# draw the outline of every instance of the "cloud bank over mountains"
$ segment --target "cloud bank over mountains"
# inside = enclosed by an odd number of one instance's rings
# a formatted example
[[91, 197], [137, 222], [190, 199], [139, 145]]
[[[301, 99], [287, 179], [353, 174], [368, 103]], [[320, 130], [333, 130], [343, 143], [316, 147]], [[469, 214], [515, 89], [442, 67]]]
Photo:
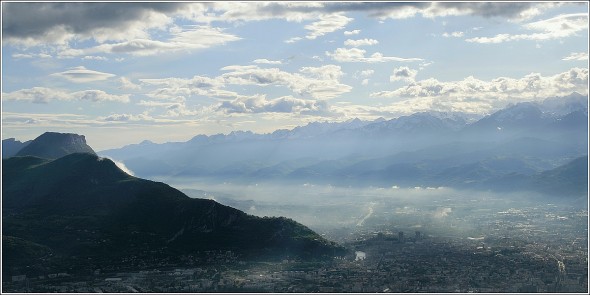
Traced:
[[3, 121], [7, 134], [14, 137], [37, 134], [43, 129], [76, 126], [77, 132], [91, 135], [101, 130], [85, 130], [88, 126], [115, 127], [129, 134], [147, 132], [157, 125], [168, 133], [181, 137], [196, 128], [205, 133], [229, 132], [237, 128], [258, 131], [270, 131], [323, 120], [344, 121], [357, 117], [368, 120], [384, 117], [388, 119], [423, 111], [464, 112], [481, 115], [491, 113], [511, 103], [588, 92], [587, 43], [587, 5], [583, 3], [554, 3], [344, 2], [144, 3], [12, 3], [3, 3], [2, 28], [3, 40]]

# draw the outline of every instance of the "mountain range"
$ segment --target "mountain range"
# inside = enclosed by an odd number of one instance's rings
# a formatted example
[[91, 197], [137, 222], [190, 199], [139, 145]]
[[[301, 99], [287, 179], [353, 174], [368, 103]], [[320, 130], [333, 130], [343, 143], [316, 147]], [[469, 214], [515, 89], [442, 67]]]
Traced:
[[575, 93], [569, 96], [551, 98], [541, 101], [514, 104], [483, 117], [460, 113], [423, 112], [388, 120], [381, 118], [374, 121], [351, 120], [344, 122], [315, 122], [289, 130], [280, 130], [267, 134], [238, 131], [210, 136], [198, 135], [186, 142], [174, 142], [159, 144], [148, 141], [115, 149], [101, 151], [98, 153], [125, 163], [136, 174], [145, 177], [176, 177], [203, 178], [209, 181], [253, 183], [272, 181], [295, 183], [317, 183], [367, 186], [371, 185], [392, 186], [443, 186], [498, 190], [503, 190], [501, 180], [512, 174], [528, 178], [548, 170], [555, 169], [587, 154], [588, 144], [588, 97]]
[[[326, 240], [308, 228], [290, 219], [279, 217], [257, 217], [207, 199], [190, 198], [181, 192], [165, 184], [134, 177], [119, 169], [113, 161], [99, 157], [88, 149], [82, 136], [70, 134], [45, 133], [31, 142], [26, 153], [33, 155], [11, 157], [2, 160], [2, 186], [3, 274], [42, 273], [68, 271], [68, 268], [92, 270], [109, 265], [118, 265], [134, 256], [134, 263], [145, 263], [149, 260], [191, 255], [197, 256], [204, 251], [228, 251], [247, 257], [298, 257], [316, 259], [343, 254], [344, 248]], [[56, 151], [66, 151], [71, 153], [55, 159], [40, 158]]]

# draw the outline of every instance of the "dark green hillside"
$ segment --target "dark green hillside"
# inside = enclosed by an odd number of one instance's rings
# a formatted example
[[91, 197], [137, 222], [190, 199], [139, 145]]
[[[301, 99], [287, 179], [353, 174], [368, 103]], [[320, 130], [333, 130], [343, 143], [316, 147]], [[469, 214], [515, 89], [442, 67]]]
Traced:
[[[58, 257], [68, 257], [86, 265], [92, 261], [115, 263], [128, 256], [147, 257], [156, 253], [158, 257], [174, 256], [206, 250], [230, 250], [248, 256], [269, 255], [274, 257], [291, 256], [314, 258], [326, 257], [341, 253], [342, 248], [324, 239], [306, 227], [287, 218], [259, 218], [211, 200], [190, 198], [179, 191], [163, 183], [150, 181], [127, 175], [111, 161], [91, 154], [71, 154], [52, 161], [31, 157], [14, 157], [3, 161], [2, 179], [3, 185], [3, 234], [43, 248], [47, 247]], [[3, 253], [3, 259], [16, 263], [21, 260], [6, 256], [15, 251]], [[18, 266], [5, 264], [4, 272]]]
[[17, 152], [15, 156], [33, 156], [48, 159], [56, 159], [63, 156], [74, 153], [85, 153], [96, 154], [92, 148], [86, 144], [85, 136], [69, 133], [44, 132], [45, 133], [36, 138], [27, 145], [23, 147]]
[[6, 265], [29, 264], [34, 264], [39, 259], [47, 256], [51, 254], [51, 251], [48, 247], [22, 239], [15, 237], [3, 235], [2, 237], [3, 257], [3, 264]]

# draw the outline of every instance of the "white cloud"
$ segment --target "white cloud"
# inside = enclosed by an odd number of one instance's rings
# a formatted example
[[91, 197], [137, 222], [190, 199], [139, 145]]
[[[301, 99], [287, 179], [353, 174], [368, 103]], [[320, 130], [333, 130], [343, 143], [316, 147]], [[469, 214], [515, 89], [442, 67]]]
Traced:
[[86, 116], [77, 114], [51, 113], [25, 113], [3, 112], [2, 115], [2, 122], [4, 127], [9, 126], [21, 127], [24, 125], [35, 125], [35, 127], [40, 127], [47, 130], [47, 127], [63, 127], [68, 130], [71, 130], [72, 126], [81, 125], [87, 126], [91, 124], [99, 123], [98, 121], [89, 119]]
[[416, 58], [405, 58], [385, 56], [381, 53], [377, 52], [368, 57], [365, 57], [366, 50], [361, 49], [357, 48], [337, 48], [334, 52], [330, 52], [326, 51], [325, 54], [329, 57], [336, 61], [341, 62], [364, 62], [368, 63], [385, 62], [391, 61], [406, 62], [421, 61], [424, 59]]
[[580, 52], [576, 53], [572, 53], [566, 57], [565, 57], [561, 60], [567, 61], [574, 60], [578, 60], [582, 61], [584, 60], [588, 60], [588, 52]]
[[360, 30], [356, 29], [358, 30], [346, 31], [344, 31], [344, 35], [350, 36], [351, 35], [357, 35], [362, 31]]
[[129, 90], [140, 90], [141, 88], [141, 86], [137, 84], [134, 83], [125, 77], [121, 77], [119, 80], [119, 81], [121, 84], [120, 89]]
[[521, 2], [515, 3], [479, 2], [434, 2], [430, 3], [408, 3], [394, 7], [379, 7], [371, 14], [381, 19], [391, 18], [394, 19], [404, 19], [420, 15], [427, 18], [431, 18], [453, 16], [474, 15], [488, 18], [493, 17], [498, 17], [516, 21], [521, 21], [529, 19], [542, 13], [547, 9], [561, 4], [551, 3], [525, 3]]
[[369, 70], [364, 70], [356, 72], [354, 75], [355, 78], [362, 77], [368, 77], [372, 76], [375, 72], [374, 70], [368, 69]]
[[261, 59], [257, 59], [253, 61], [253, 63], [262, 64], [281, 64], [283, 63], [279, 60], [275, 60]]
[[404, 66], [402, 67], [394, 68], [393, 73], [390, 77], [390, 81], [392, 82], [397, 81], [401, 81], [399, 80], [411, 82], [415, 80], [415, 77], [417, 73], [417, 71]]
[[294, 43], [303, 39], [302, 37], [294, 37], [289, 39], [288, 39], [284, 41], [286, 43], [291, 44], [289, 43]]
[[12, 101], [29, 101], [35, 103], [47, 103], [53, 100], [69, 100], [72, 98], [64, 91], [60, 90], [41, 87], [34, 87], [29, 89], [23, 89], [8, 93], [2, 93], [3, 100]]
[[33, 55], [29, 54], [13, 54], [12, 57], [16, 59], [31, 58], [33, 58]]
[[269, 100], [263, 95], [255, 95], [257, 96], [245, 97], [240, 97], [234, 100], [221, 103], [218, 108], [226, 113], [289, 113], [306, 114], [323, 112], [327, 110], [327, 105], [325, 101], [308, 100], [296, 98], [291, 96], [287, 96]]
[[111, 161], [113, 161], [117, 167], [127, 174], [131, 176], [134, 176], [134, 172], [132, 171], [122, 162], [111, 159]]
[[65, 101], [86, 100], [94, 102], [100, 102], [109, 101], [126, 103], [129, 102], [129, 95], [119, 95], [109, 94], [101, 90], [88, 90], [73, 92], [68, 92], [63, 90], [41, 87], [34, 87], [29, 89], [23, 89], [8, 93], [2, 93], [3, 99], [9, 101], [26, 101], [36, 103], [47, 103], [54, 100], [60, 100]]
[[242, 39], [232, 34], [225, 33], [224, 29], [204, 26], [193, 26], [188, 29], [177, 32], [168, 40], [162, 41], [147, 39], [132, 39], [117, 43], [106, 43], [93, 47], [81, 49], [67, 48], [58, 53], [62, 57], [86, 56], [96, 54], [128, 54], [138, 56], [147, 56], [184, 50], [200, 50], [224, 44]]
[[15, 53], [17, 54], [12, 54], [12, 58], [19, 59], [39, 58], [52, 58], [52, 56], [48, 54], [43, 53], [33, 54], [29, 54]]
[[101, 90], [85, 90], [71, 93], [72, 98], [78, 100], [88, 100], [94, 102], [100, 102], [107, 101], [120, 102], [129, 103], [129, 95], [119, 95], [109, 94]]
[[588, 13], [578, 13], [576, 14], [571, 14], [561, 15], [548, 19], [525, 24], [523, 27], [528, 30], [537, 31], [537, 33], [525, 34], [498, 34], [493, 37], [477, 37], [468, 39], [465, 41], [474, 43], [493, 44], [511, 41], [525, 40], [540, 41], [564, 38], [576, 35], [579, 31], [588, 30]]
[[307, 20], [316, 19], [321, 15], [326, 13], [323, 3], [315, 2], [228, 2], [221, 1], [213, 3], [209, 6], [202, 9], [197, 9], [198, 11], [192, 19], [196, 21], [209, 23], [213, 21], [238, 22], [259, 21], [273, 19], [283, 19], [292, 22], [301, 22]]
[[109, 59], [103, 56], [85, 56], [81, 58], [84, 60], [100, 60], [105, 61]]
[[50, 75], [53, 76], [61, 77], [75, 83], [84, 83], [104, 80], [113, 77], [117, 75], [87, 69], [83, 66], [79, 66], [77, 67], [73, 67], [66, 71], [52, 74]]
[[211, 23], [213, 21], [235, 22], [256, 21], [271, 19], [284, 19], [288, 21], [299, 22], [317, 18], [322, 15], [332, 13], [362, 12], [371, 17], [383, 20], [388, 18], [399, 19], [414, 17], [418, 15], [429, 18], [451, 16], [474, 15], [484, 17], [499, 17], [517, 21], [528, 19], [540, 14], [548, 8], [559, 5], [559, 3], [502, 3], [488, 2], [484, 3], [460, 2], [449, 3], [443, 2], [407, 2], [403, 3], [385, 2], [307, 2], [288, 2], [260, 2], [248, 3], [232, 2], [228, 3], [218, 2], [213, 3], [208, 6], [194, 4], [189, 7], [184, 7], [185, 16], [192, 15], [191, 19], [201, 22]]
[[199, 49], [211, 47], [229, 42], [240, 40], [241, 38], [231, 34], [225, 33], [224, 29], [206, 26], [192, 26], [191, 29], [181, 31], [176, 33], [174, 37], [170, 41], [171, 43], [179, 45], [184, 48]]
[[384, 91], [372, 93], [371, 97], [382, 97], [407, 98], [395, 104], [400, 109], [405, 109], [415, 111], [432, 109], [446, 111], [459, 111], [471, 113], [485, 113], [504, 106], [509, 103], [524, 100], [533, 100], [551, 97], [568, 95], [575, 91], [584, 94], [588, 94], [588, 69], [578, 68], [573, 68], [568, 71], [551, 76], [543, 76], [537, 73], [532, 73], [517, 79], [513, 78], [501, 77], [488, 81], [479, 80], [473, 77], [468, 77], [459, 81], [441, 82], [432, 78], [415, 82], [392, 91]]
[[457, 31], [450, 33], [445, 32], [441, 35], [446, 38], [452, 37], [459, 38], [464, 36], [464, 32], [458, 31]]
[[310, 32], [305, 38], [312, 40], [324, 35], [344, 28], [349, 22], [353, 20], [352, 18], [349, 18], [341, 14], [331, 14], [327, 15], [321, 15], [319, 18], [320, 20], [312, 23], [303, 27]]
[[450, 212], [451, 214], [452, 212], [452, 208], [446, 207], [438, 207], [433, 213], [433, 217], [438, 218], [443, 218], [448, 216]]
[[228, 66], [221, 69], [225, 71], [229, 71], [221, 76], [227, 84], [246, 85], [256, 85], [260, 86], [277, 85], [285, 86], [297, 94], [305, 96], [309, 96], [319, 99], [328, 99], [333, 98], [350, 91], [353, 88], [339, 82], [339, 78], [343, 75], [341, 67], [333, 65], [326, 65], [319, 67], [305, 67], [300, 69], [299, 73], [293, 73], [282, 71], [277, 68], [260, 68], [257, 66]]
[[364, 46], [368, 46], [375, 45], [379, 43], [377, 40], [371, 39], [363, 39], [355, 40], [349, 39], [344, 42], [344, 45], [349, 46], [355, 47]]
[[153, 121], [153, 118], [145, 114], [134, 115], [130, 114], [112, 114], [105, 117], [100, 117], [97, 119], [109, 122], [121, 122], [140, 121]]
[[156, 86], [157, 88], [147, 94], [149, 97], [172, 101], [183, 101], [188, 97], [195, 95], [199, 95], [211, 97], [224, 98], [235, 98], [237, 94], [233, 92], [227, 91], [221, 89], [224, 85], [224, 79], [219, 77], [213, 78], [198, 75], [188, 79], [178, 78], [144, 79], [139, 80], [141, 83], [147, 86]]
[[361, 85], [366, 86], [368, 85], [369, 81], [369, 79], [363, 79], [361, 83]]

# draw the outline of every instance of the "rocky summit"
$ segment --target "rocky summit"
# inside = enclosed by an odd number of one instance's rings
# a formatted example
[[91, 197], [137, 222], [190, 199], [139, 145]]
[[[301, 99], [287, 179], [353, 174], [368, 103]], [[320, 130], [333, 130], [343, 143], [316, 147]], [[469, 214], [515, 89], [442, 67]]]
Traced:
[[46, 159], [56, 159], [74, 153], [87, 153], [96, 155], [93, 149], [87, 144], [84, 136], [71, 133], [67, 133], [45, 132], [18, 151], [15, 156], [33, 156]]

